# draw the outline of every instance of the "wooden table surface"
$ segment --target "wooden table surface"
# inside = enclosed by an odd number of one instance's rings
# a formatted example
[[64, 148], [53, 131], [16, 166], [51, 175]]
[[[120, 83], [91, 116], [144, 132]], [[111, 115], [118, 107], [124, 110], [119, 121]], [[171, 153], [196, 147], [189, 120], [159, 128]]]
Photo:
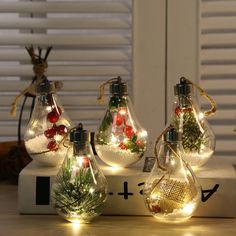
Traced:
[[19, 215], [17, 211], [17, 186], [4, 183], [0, 183], [0, 236], [51, 236], [72, 236], [76, 235], [81, 236], [138, 236], [154, 236], [158, 235], [175, 236], [200, 236], [204, 235], [209, 236], [236, 236], [236, 219], [222, 218], [192, 218], [186, 222], [179, 224], [168, 224], [157, 222], [153, 217], [149, 216], [144, 217], [138, 216], [102, 216], [98, 217], [90, 224], [74, 225], [65, 221], [58, 216], [54, 215]]

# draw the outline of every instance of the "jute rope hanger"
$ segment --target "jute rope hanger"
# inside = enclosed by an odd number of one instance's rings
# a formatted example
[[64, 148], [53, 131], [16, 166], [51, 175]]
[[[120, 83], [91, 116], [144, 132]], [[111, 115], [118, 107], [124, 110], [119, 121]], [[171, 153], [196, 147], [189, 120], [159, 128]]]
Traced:
[[33, 70], [35, 74], [35, 76], [31, 84], [20, 92], [15, 98], [12, 104], [11, 114], [14, 118], [16, 115], [17, 104], [20, 98], [25, 95], [31, 96], [35, 96], [35, 85], [39, 83], [42, 79], [48, 67], [47, 59], [52, 48], [51, 46], [46, 49], [46, 52], [44, 58], [42, 58], [42, 48], [40, 47], [38, 47], [38, 54], [39, 55], [35, 54], [35, 50], [33, 46], [32, 45], [29, 47], [25, 47], [27, 51], [31, 58], [31, 61], [33, 65]]
[[211, 106], [211, 109], [208, 110], [204, 112], [204, 116], [206, 116], [206, 117], [214, 115], [217, 109], [216, 103], [214, 99], [202, 88], [198, 85], [190, 80], [185, 78], [186, 77], [181, 77], [183, 78], [190, 84], [191, 84], [199, 90], [201, 96], [208, 100]]

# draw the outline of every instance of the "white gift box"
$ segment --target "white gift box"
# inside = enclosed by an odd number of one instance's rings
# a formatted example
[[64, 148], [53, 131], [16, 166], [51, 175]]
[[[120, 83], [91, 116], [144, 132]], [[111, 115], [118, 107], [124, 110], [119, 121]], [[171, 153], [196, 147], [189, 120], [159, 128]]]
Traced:
[[[201, 202], [197, 210], [194, 215], [204, 217], [236, 217], [236, 206], [235, 202], [236, 198], [236, 158], [213, 157], [207, 164], [195, 172], [202, 187], [204, 190], [213, 189], [212, 194], [207, 201]], [[143, 166], [143, 160], [131, 167], [122, 169], [115, 169], [102, 164], [99, 160], [99, 163], [108, 181], [108, 199], [103, 214], [106, 215], [150, 215], [144, 204], [142, 193], [143, 184], [149, 174], [146, 172], [142, 172]], [[24, 214], [55, 214], [56, 212], [51, 205], [50, 194], [50, 188], [53, 182], [53, 180], [59, 169], [58, 167], [50, 168], [39, 166], [33, 161], [21, 171], [19, 178], [18, 195], [18, 201], [19, 213]], [[219, 184], [218, 188], [212, 189], [217, 184]], [[208, 194], [210, 192], [205, 192], [205, 199]]]

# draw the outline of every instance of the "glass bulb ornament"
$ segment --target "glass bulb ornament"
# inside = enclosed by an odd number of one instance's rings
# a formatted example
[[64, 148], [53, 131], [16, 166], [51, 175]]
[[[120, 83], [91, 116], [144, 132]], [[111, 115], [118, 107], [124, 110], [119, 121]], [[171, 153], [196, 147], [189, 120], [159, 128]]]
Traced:
[[127, 87], [127, 83], [123, 82], [121, 78], [119, 77], [110, 80], [103, 84], [100, 88], [103, 92], [105, 84], [110, 84], [110, 91], [111, 95], [109, 103], [108, 108], [96, 134], [95, 139], [95, 145], [96, 151], [99, 157], [107, 164], [114, 167], [126, 167], [136, 162], [143, 156], [146, 149], [147, 139], [147, 132], [141, 126], [137, 120], [135, 115], [133, 111], [131, 102], [128, 96]]
[[71, 222], [89, 223], [93, 218], [101, 214], [107, 197], [107, 182], [103, 174], [100, 170], [97, 164], [91, 148], [89, 134], [85, 129], [84, 131], [81, 123], [78, 128], [70, 133], [70, 141], [74, 144], [68, 150], [64, 161], [56, 177], [52, 187], [52, 198], [53, 204], [59, 214], [65, 219]]
[[201, 199], [201, 188], [191, 168], [182, 158], [183, 148], [177, 131], [173, 128], [168, 128], [164, 133], [164, 139], [157, 150], [157, 144], [159, 143], [160, 137], [157, 141], [155, 147], [155, 154], [157, 158], [153, 168], [145, 183], [143, 191], [143, 195], [146, 206], [153, 216], [157, 219], [164, 222], [181, 222], [191, 217], [199, 204]]
[[[183, 158], [193, 167], [199, 167], [205, 164], [213, 154], [215, 149], [215, 136], [206, 118], [206, 117], [215, 113], [216, 109], [215, 103], [213, 99], [202, 89], [198, 86], [194, 84], [190, 81], [182, 77], [179, 84], [176, 84], [174, 88], [175, 94], [175, 98], [171, 120], [171, 124], [182, 134], [182, 142], [184, 150]], [[203, 96], [209, 100], [212, 106], [211, 110], [204, 112], [200, 111], [198, 104], [193, 93], [193, 85], [200, 90], [202, 96]]]
[[66, 153], [67, 149], [62, 143], [66, 135], [72, 124], [69, 118], [66, 114], [56, 94], [56, 82], [49, 82], [45, 77], [36, 87], [36, 100], [32, 115], [25, 132], [24, 140], [26, 149], [31, 158], [36, 161], [42, 165], [47, 166], [54, 166], [62, 164], [64, 158]]

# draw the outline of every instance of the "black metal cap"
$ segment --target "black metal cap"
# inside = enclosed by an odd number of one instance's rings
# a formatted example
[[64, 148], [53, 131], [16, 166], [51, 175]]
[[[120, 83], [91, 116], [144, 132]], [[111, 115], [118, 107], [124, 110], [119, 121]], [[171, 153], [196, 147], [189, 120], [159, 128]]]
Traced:
[[164, 141], [170, 142], [181, 141], [181, 136], [179, 132], [177, 132], [175, 128], [172, 128], [164, 134]]
[[83, 146], [86, 142], [90, 142], [90, 133], [86, 130], [83, 129], [83, 127], [82, 123], [79, 123], [78, 128], [70, 133], [70, 141], [75, 143], [81, 146]]
[[39, 94], [43, 94], [54, 93], [60, 90], [63, 86], [63, 82], [59, 81], [50, 81], [44, 76], [43, 80], [38, 84], [36, 86], [36, 93]]
[[119, 76], [118, 76], [116, 81], [110, 84], [110, 93], [114, 96], [118, 96], [120, 97], [124, 95], [128, 95], [128, 87], [126, 82], [123, 82], [121, 77]]
[[38, 94], [42, 94], [55, 93], [56, 91], [56, 83], [51, 81], [50, 81], [45, 77], [43, 81], [39, 83], [36, 87], [36, 93]]
[[192, 86], [191, 84], [187, 82], [186, 78], [182, 77], [180, 79], [180, 83], [175, 85], [174, 87], [174, 91], [175, 95], [182, 95], [186, 96], [192, 93]]

